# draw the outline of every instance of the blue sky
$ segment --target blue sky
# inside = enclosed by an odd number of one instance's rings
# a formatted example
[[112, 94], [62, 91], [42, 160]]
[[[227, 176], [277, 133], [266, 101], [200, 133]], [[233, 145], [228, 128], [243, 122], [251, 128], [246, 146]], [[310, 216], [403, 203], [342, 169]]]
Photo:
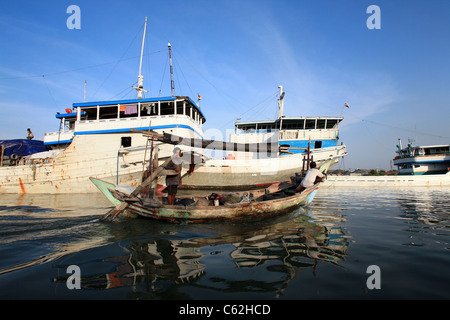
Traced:
[[[149, 92], [146, 96], [170, 96], [167, 42], [172, 43], [176, 94], [196, 97], [199, 92], [202, 96], [201, 107], [207, 119], [205, 130], [232, 130], [235, 119], [250, 120], [272, 119], [276, 116], [278, 85], [283, 85], [286, 93], [284, 115], [289, 116], [340, 116], [345, 102], [351, 107], [344, 110], [340, 138], [347, 146], [349, 155], [340, 166], [344, 168], [389, 168], [399, 137], [405, 145], [409, 137], [419, 144], [450, 144], [450, 2], [445, 0], [388, 0], [320, 0], [314, 1], [292, 0], [211, 0], [122, 1], [52, 0], [32, 1], [0, 1], [0, 139], [25, 138], [27, 127], [31, 127], [37, 139], [43, 139], [44, 132], [57, 131], [60, 123], [53, 115], [84, 99], [84, 81], [87, 80], [87, 101], [135, 98], [137, 93], [130, 88], [137, 80], [142, 33], [145, 15], [148, 20], [143, 66], [144, 86]], [[70, 15], [66, 11], [72, 3], [81, 9], [81, 29], [67, 29], [66, 22]], [[366, 22], [371, 15], [365, 12], [370, 5], [378, 5], [381, 11], [381, 29], [367, 29]]]

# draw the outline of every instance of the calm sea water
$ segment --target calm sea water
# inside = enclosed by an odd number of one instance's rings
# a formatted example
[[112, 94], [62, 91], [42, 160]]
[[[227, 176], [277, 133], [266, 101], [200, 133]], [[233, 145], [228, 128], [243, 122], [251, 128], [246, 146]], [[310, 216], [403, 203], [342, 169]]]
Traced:
[[[450, 299], [450, 263], [450, 188], [373, 189], [363, 188], [321, 188], [310, 207], [297, 209], [288, 214], [261, 222], [231, 223], [175, 224], [141, 219], [122, 219], [107, 223], [94, 220], [109, 210], [110, 205], [100, 194], [82, 195], [0, 195], [0, 299], [136, 299], [227, 300], [368, 299]], [[81, 289], [68, 289], [68, 283], [74, 283], [68, 268], [72, 265], [78, 266], [81, 277]], [[380, 289], [368, 287], [368, 277], [370, 282], [379, 284]], [[368, 272], [368, 266], [378, 266], [379, 272]]]

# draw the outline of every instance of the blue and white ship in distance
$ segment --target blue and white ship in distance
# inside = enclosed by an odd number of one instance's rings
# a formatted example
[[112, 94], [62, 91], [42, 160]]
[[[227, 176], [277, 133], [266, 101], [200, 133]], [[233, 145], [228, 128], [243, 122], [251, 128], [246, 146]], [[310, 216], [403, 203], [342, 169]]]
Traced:
[[393, 160], [393, 164], [398, 167], [398, 175], [368, 176], [329, 176], [324, 185], [338, 187], [389, 187], [444, 187], [448, 188], [450, 185], [450, 145], [429, 145], [413, 146], [411, 142], [404, 149], [403, 147], [400, 138], [397, 147], [396, 155]]
[[404, 149], [402, 145], [400, 138], [397, 146], [398, 150], [396, 151], [398, 155], [394, 158], [393, 162], [398, 168], [398, 175], [436, 175], [449, 173], [450, 169], [450, 145], [437, 145], [413, 146], [410, 142]]
[[[174, 96], [173, 76], [171, 72], [172, 95], [168, 97], [143, 98], [143, 77], [139, 71], [137, 90], [137, 99], [75, 103], [63, 113], [59, 113], [55, 116], [60, 122], [60, 131], [45, 133], [43, 144], [49, 150], [25, 156], [15, 155], [14, 160], [4, 158], [2, 153], [3, 165], [0, 169], [0, 193], [79, 193], [98, 192], [88, 178], [93, 177], [124, 186], [138, 186], [142, 181], [144, 172], [152, 159], [157, 152], [159, 161], [163, 161], [172, 154], [173, 146], [150, 140], [141, 133], [133, 131], [134, 129], [143, 131], [152, 130], [159, 133], [167, 133], [184, 138], [202, 139], [204, 135], [203, 126], [206, 119], [197, 102], [186, 96]], [[345, 145], [338, 143], [340, 117], [306, 117], [288, 118], [282, 116], [284, 93], [280, 87], [279, 110], [279, 117], [274, 121], [235, 123], [236, 133], [230, 136], [230, 142], [252, 143], [269, 141], [281, 145], [280, 152], [268, 154], [233, 151], [220, 159], [210, 159], [203, 155], [204, 162], [196, 164], [194, 174], [185, 174], [190, 167], [183, 168], [183, 186], [194, 188], [227, 188], [259, 186], [287, 180], [297, 172], [301, 171], [309, 144], [309, 154], [319, 163], [332, 159], [334, 163], [347, 154]], [[180, 146], [185, 151], [195, 151], [202, 153], [202, 149]], [[169, 43], [169, 58], [171, 53]], [[143, 45], [145, 37], [144, 27]]]

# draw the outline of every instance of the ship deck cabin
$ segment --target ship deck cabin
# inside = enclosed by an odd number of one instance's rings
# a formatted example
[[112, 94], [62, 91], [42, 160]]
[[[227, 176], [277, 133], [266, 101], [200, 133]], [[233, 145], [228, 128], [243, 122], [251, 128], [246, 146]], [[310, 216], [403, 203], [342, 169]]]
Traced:
[[236, 133], [246, 133], [269, 132], [276, 130], [323, 130], [327, 129], [332, 130], [337, 130], [339, 125], [343, 118], [329, 117], [299, 117], [291, 118], [283, 117], [277, 120], [265, 121], [241, 122], [236, 122], [235, 125]]
[[189, 97], [184, 96], [168, 97], [126, 100], [80, 103], [73, 103], [73, 109], [81, 108], [83, 114], [80, 114], [80, 120], [93, 120], [116, 119], [121, 119], [141, 117], [176, 115], [184, 115], [189, 117], [200, 125], [204, 123], [206, 120], [199, 108]]
[[235, 134], [231, 136], [234, 142], [259, 142], [277, 139], [278, 143], [288, 148], [290, 153], [297, 153], [304, 152], [301, 150], [307, 148], [311, 139], [311, 148], [318, 149], [322, 148], [335, 147], [338, 145], [339, 133], [339, 123], [344, 119], [341, 117], [294, 117], [291, 118], [283, 117], [276, 120], [269, 121], [235, 122]]
[[[150, 120], [155, 119], [152, 123], [152, 128], [155, 128], [153, 124], [159, 123], [168, 126], [176, 126], [182, 123], [190, 127], [197, 132], [201, 132], [201, 127], [206, 120], [197, 104], [188, 97], [184, 96], [178, 96], [174, 97], [168, 97], [92, 102], [74, 103], [72, 109], [66, 109], [66, 113], [62, 114], [57, 113], [56, 118], [61, 120], [60, 131], [45, 133], [44, 144], [63, 147], [72, 141], [74, 135], [90, 133], [117, 132], [127, 130], [131, 128], [144, 130], [148, 130], [148, 124]], [[143, 128], [143, 123], [146, 123], [147, 128]]]
[[450, 153], [450, 145], [441, 145], [423, 146], [419, 146], [413, 147], [409, 144], [408, 147], [397, 151], [400, 157], [413, 157], [417, 156], [438, 155], [449, 155]]

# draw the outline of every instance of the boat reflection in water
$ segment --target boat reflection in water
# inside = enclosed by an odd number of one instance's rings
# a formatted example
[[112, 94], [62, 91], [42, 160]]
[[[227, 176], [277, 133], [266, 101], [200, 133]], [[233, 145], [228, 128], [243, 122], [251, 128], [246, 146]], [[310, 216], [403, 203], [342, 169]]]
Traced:
[[448, 200], [448, 189], [435, 187], [434, 188], [418, 187], [412, 190], [404, 189], [397, 189], [396, 200], [400, 209], [400, 213], [398, 217], [406, 224], [409, 235], [409, 241], [404, 245], [411, 246], [422, 246], [426, 243], [432, 242], [434, 246], [441, 244], [446, 250], [448, 249], [447, 242], [430, 240], [432, 236], [439, 235], [445, 235], [448, 231], [450, 227], [449, 215], [450, 209], [450, 204]]
[[[326, 217], [312, 216], [310, 208], [299, 208], [290, 214], [261, 222], [182, 225], [176, 225], [138, 219], [131, 220], [129, 228], [123, 226], [123, 221], [119, 224], [111, 224], [111, 232], [123, 239], [130, 238], [123, 234], [128, 229], [136, 236], [136, 232], [141, 233], [143, 240], [132, 240], [126, 247], [125, 254], [103, 259], [100, 268], [98, 262], [90, 275], [85, 271], [90, 269], [89, 265], [80, 266], [83, 270], [81, 285], [83, 289], [108, 289], [120, 287], [133, 286], [133, 293], [147, 297], [177, 299], [189, 298], [189, 288], [194, 287], [216, 292], [235, 293], [269, 293], [271, 298], [278, 297], [299, 272], [315, 272], [318, 261], [323, 261], [338, 265], [340, 261], [344, 259], [349, 242], [340, 225], [343, 220], [339, 214], [333, 217], [327, 212]], [[210, 294], [205, 299], [216, 298]], [[66, 282], [67, 278], [57, 280]], [[104, 272], [98, 271], [107, 268]]]

